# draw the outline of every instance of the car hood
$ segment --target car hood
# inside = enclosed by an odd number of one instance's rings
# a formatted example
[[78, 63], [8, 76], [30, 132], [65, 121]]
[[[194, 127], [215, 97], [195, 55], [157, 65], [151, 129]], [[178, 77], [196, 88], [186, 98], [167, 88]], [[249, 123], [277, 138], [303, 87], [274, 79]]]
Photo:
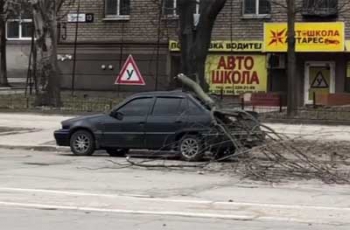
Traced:
[[63, 126], [70, 125], [77, 122], [82, 121], [82, 120], [87, 121], [99, 119], [101, 118], [102, 119], [107, 116], [109, 115], [106, 114], [97, 114], [93, 115], [83, 116], [73, 118], [66, 120], [65, 120], [61, 122]]

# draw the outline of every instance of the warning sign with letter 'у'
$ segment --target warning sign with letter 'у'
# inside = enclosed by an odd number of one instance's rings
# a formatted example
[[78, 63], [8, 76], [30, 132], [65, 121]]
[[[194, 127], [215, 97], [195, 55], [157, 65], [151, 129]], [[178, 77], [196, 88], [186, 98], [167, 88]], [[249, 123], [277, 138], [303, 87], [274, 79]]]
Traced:
[[124, 85], [145, 85], [145, 82], [141, 74], [137, 65], [132, 56], [133, 55], [129, 55], [122, 69], [115, 82], [115, 84]]
[[309, 93], [309, 100], [312, 100], [313, 96], [313, 93], [320, 94], [328, 94], [330, 91], [330, 75], [331, 73], [330, 68], [324, 67], [310, 67], [309, 72], [309, 82], [310, 86]]

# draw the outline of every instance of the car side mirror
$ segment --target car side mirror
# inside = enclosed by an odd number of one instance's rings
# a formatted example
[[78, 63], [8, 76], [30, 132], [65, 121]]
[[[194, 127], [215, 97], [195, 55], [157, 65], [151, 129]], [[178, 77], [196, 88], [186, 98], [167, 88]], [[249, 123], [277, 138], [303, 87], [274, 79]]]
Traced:
[[116, 111], [112, 111], [111, 114], [112, 117], [118, 120], [123, 120], [124, 116], [124, 114], [120, 112]]

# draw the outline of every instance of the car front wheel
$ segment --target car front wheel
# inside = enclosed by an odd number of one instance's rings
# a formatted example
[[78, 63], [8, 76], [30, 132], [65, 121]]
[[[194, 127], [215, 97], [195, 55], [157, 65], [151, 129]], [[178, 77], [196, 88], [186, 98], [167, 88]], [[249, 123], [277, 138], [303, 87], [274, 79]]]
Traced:
[[94, 138], [92, 134], [89, 132], [85, 130], [78, 130], [71, 136], [70, 143], [71, 150], [75, 155], [80, 156], [89, 156], [93, 154], [95, 150]]
[[203, 144], [199, 137], [194, 135], [185, 135], [180, 141], [179, 145], [179, 149], [181, 156], [182, 159], [186, 161], [198, 161], [203, 157], [204, 153], [203, 148]]

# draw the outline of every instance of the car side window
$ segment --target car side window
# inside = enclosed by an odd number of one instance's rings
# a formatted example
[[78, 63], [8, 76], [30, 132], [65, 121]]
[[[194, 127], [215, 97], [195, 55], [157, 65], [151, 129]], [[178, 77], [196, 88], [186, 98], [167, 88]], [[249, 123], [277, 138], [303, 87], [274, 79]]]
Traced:
[[129, 102], [117, 111], [120, 112], [126, 116], [145, 116], [148, 114], [149, 110], [152, 100], [152, 98], [137, 98], [139, 99], [135, 99]]
[[184, 99], [180, 98], [162, 98], [160, 97], [156, 99], [156, 102], [153, 111], [152, 115], [157, 116], [165, 116], [178, 115], [182, 113], [183, 112], [182, 101], [184, 101]]
[[194, 115], [198, 114], [202, 114], [203, 112], [199, 107], [199, 106], [195, 104], [192, 100], [188, 100], [188, 110], [189, 114]]

